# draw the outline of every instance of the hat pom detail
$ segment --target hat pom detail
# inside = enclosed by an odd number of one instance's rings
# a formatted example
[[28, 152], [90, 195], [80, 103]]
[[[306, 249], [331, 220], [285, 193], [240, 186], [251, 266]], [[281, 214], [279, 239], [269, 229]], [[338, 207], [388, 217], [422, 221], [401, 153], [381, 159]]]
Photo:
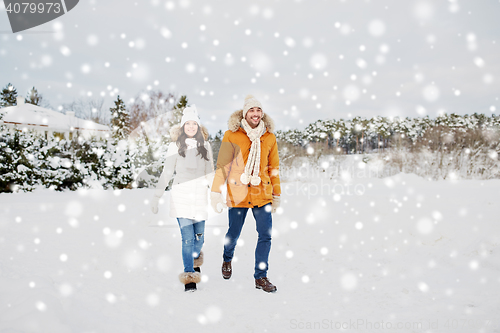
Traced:
[[252, 176], [251, 179], [251, 184], [254, 186], [258, 186], [260, 184], [261, 180], [262, 179], [258, 176]]
[[246, 185], [247, 184], [248, 184], [250, 180], [248, 176], [244, 173], [242, 175], [241, 173], [240, 180], [241, 182]]
[[186, 114], [188, 114], [190, 112], [194, 112], [192, 113], [197, 114], [197, 110], [195, 105], [192, 105], [185, 107], [183, 111], [183, 115]]

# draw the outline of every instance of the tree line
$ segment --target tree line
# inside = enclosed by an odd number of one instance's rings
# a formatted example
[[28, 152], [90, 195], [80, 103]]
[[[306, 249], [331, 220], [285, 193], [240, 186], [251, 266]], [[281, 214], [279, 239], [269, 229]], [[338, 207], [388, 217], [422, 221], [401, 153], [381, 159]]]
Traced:
[[482, 114], [475, 113], [471, 115], [458, 115], [453, 113], [441, 115], [433, 119], [427, 116], [414, 118], [384, 117], [379, 116], [370, 118], [356, 117], [352, 119], [336, 119], [318, 120], [310, 124], [303, 130], [294, 129], [285, 131], [277, 131], [276, 135], [278, 140], [283, 144], [299, 147], [306, 147], [313, 146], [331, 150], [335, 152], [349, 154], [382, 151], [387, 148], [404, 147], [410, 150], [425, 146], [433, 151], [440, 148], [453, 147], [466, 148], [481, 141], [493, 143], [498, 142], [500, 131], [500, 116], [493, 115], [489, 116]]
[[[107, 125], [121, 134], [113, 134], [123, 137], [135, 130], [136, 134], [146, 130], [143, 127], [149, 122], [153, 124], [155, 119], [159, 119], [155, 127], [162, 126], [167, 114], [171, 120], [167, 121], [168, 126], [179, 118], [179, 106], [182, 107], [187, 104], [187, 96], [181, 96], [179, 97], [173, 93], [166, 93], [160, 90], [150, 90], [138, 93], [136, 97], [126, 105], [119, 95], [117, 96], [113, 106], [109, 110], [105, 110], [104, 105], [104, 99], [99, 97], [95, 98], [90, 97], [84, 98], [80, 98], [68, 103], [64, 103], [56, 108], [52, 107], [49, 101], [39, 92], [37, 88], [33, 87], [26, 93], [25, 102], [31, 104], [54, 110], [60, 112], [72, 111], [79, 118], [93, 121], [100, 124]], [[0, 92], [0, 108], [17, 105], [18, 90], [9, 82]]]

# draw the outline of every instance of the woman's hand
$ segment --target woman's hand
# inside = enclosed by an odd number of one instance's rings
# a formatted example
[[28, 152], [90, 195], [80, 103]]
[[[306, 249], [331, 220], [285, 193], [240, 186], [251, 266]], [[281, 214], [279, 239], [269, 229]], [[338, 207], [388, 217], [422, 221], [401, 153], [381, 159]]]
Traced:
[[151, 210], [154, 214], [156, 214], [158, 213], [158, 206], [159, 200], [160, 198], [156, 196], [153, 196], [153, 199], [151, 201], [151, 206], [150, 204]]
[[[210, 199], [212, 207], [216, 213], [221, 213], [224, 208], [227, 208], [227, 206], [223, 201], [222, 194], [217, 192], [211, 192], [210, 195]], [[220, 204], [222, 208], [219, 211], [218, 206]]]

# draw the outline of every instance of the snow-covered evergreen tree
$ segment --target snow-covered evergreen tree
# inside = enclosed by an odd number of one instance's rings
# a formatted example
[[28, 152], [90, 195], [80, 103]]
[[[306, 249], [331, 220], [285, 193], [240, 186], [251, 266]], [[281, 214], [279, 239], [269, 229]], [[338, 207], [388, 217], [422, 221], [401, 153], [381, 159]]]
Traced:
[[5, 107], [12, 106], [17, 104], [16, 97], [17, 99], [17, 91], [14, 86], [10, 83], [8, 83], [5, 88], [3, 88], [1, 92], [0, 103], [0, 107]]
[[105, 161], [105, 166], [106, 182], [103, 183], [104, 187], [117, 189], [130, 188], [134, 179], [134, 171], [133, 158], [129, 149], [128, 141], [124, 140], [115, 141], [110, 142], [108, 140], [108, 145], [103, 157]]
[[181, 122], [181, 120], [184, 108], [187, 106], [188, 102], [187, 96], [183, 95], [179, 98], [179, 102], [178, 102], [173, 110], [173, 114], [169, 121], [169, 124], [170, 128], [175, 125]]
[[35, 155], [39, 150], [40, 145], [35, 134], [31, 132], [9, 131], [2, 131], [0, 139], [0, 192], [7, 192], [23, 190], [24, 191], [32, 191], [40, 181], [36, 174], [41, 171], [38, 167], [38, 160]]
[[41, 106], [42, 100], [43, 98], [41, 94], [39, 94], [39, 93], [35, 87], [31, 87], [33, 88], [27, 93], [27, 97], [25, 99], [25, 103], [33, 104], [34, 105]]
[[130, 122], [129, 115], [126, 109], [126, 106], [118, 94], [117, 99], [114, 103], [116, 107], [110, 108], [111, 115], [112, 137], [115, 139], [119, 140], [127, 138], [131, 131], [130, 126]]

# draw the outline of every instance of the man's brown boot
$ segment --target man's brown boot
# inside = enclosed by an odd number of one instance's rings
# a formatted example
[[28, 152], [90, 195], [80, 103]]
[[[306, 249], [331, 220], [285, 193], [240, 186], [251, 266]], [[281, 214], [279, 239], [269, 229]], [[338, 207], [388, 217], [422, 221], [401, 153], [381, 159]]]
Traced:
[[224, 279], [230, 279], [232, 272], [231, 261], [227, 262], [223, 262], [222, 269], [222, 275]]
[[276, 286], [275, 286], [269, 281], [267, 277], [262, 277], [264, 278], [256, 279], [255, 280], [255, 285], [257, 289], [261, 289], [267, 292], [276, 292], [277, 290]]

